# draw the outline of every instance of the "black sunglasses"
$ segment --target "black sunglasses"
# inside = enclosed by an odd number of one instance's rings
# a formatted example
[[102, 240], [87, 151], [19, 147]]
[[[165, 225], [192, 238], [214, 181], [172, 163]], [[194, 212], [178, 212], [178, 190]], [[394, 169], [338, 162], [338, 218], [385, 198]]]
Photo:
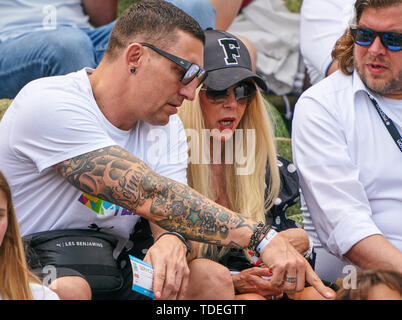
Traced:
[[236, 101], [237, 101], [241, 104], [246, 104], [250, 102], [254, 98], [256, 94], [256, 89], [255, 85], [251, 82], [247, 81], [248, 82], [241, 82], [238, 84], [224, 90], [214, 90], [208, 87], [199, 89], [206, 92], [206, 96], [209, 101], [214, 104], [218, 104], [222, 103], [226, 100], [230, 93], [231, 89], [233, 87], [233, 89]]
[[203, 68], [196, 64], [192, 63], [174, 55], [160, 49], [159, 49], [152, 45], [147, 43], [141, 43], [141, 45], [145, 46], [153, 50], [159, 54], [170, 60], [178, 65], [184, 69], [185, 71], [184, 75], [181, 77], [180, 82], [185, 85], [187, 85], [191, 82], [196, 78], [198, 79], [198, 86], [202, 84], [205, 79], [207, 74]]
[[370, 46], [374, 41], [377, 35], [380, 37], [381, 42], [383, 46], [389, 50], [394, 51], [400, 51], [402, 48], [402, 33], [392, 32], [387, 32], [377, 31], [367, 28], [351, 27], [351, 30], [355, 43], [362, 46]]

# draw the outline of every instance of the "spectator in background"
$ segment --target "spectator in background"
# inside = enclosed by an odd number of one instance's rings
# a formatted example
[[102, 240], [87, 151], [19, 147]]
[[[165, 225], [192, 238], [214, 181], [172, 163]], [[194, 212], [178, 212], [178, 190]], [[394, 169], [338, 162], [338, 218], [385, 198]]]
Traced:
[[27, 264], [18, 225], [13, 206], [11, 191], [7, 181], [3, 174], [0, 171], [0, 275], [0, 300], [29, 300], [33, 299], [42, 300], [58, 300], [58, 296], [53, 291], [42, 285], [38, 278], [29, 270]]
[[321, 80], [328, 75], [337, 70], [337, 63], [332, 60], [331, 54], [336, 42], [341, 36], [348, 25], [353, 15], [353, 5], [356, 0], [303, 0], [300, 13], [300, 48], [302, 56], [308, 72], [310, 83], [314, 84]]
[[402, 163], [401, 159], [402, 105], [402, 35], [402, 0], [357, 0], [355, 6], [355, 20], [336, 44], [333, 54], [341, 69], [305, 91], [296, 104], [292, 135], [293, 159], [298, 169], [301, 187], [310, 213], [313, 225], [324, 248], [317, 250], [315, 269], [322, 279], [332, 282], [341, 277], [344, 265], [351, 262], [363, 269], [383, 267], [402, 273], [402, 220], [400, 216], [402, 205]]
[[[300, 15], [289, 10], [283, 0], [253, 0], [243, 8], [240, 14], [236, 16], [233, 22], [227, 30], [232, 34], [246, 38], [254, 45], [256, 53], [256, 71], [267, 83], [271, 91], [277, 95], [286, 95], [293, 92], [297, 92], [303, 85], [303, 81], [299, 81], [300, 78], [304, 78], [304, 70], [301, 70], [299, 43], [300, 34]], [[292, 117], [288, 113], [286, 117]]]
[[[194, 0], [190, 1], [186, 0], [165, 0], [170, 2], [184, 11], [195, 19], [204, 30], [208, 28], [226, 31], [230, 26], [242, 7], [243, 7], [252, 1], [234, 0]], [[251, 57], [253, 71], [256, 72], [257, 50], [251, 41], [246, 36], [238, 36], [244, 42], [248, 49]]]
[[366, 270], [357, 272], [356, 277], [349, 285], [351, 286], [347, 289], [342, 287], [337, 291], [336, 300], [402, 300], [402, 274], [394, 271], [384, 270]]
[[109, 36], [117, 14], [117, 0], [94, 1], [90, 0], [74, 0], [70, 1], [56, 0], [2, 0], [0, 4], [0, 84], [0, 98], [14, 98], [21, 88], [29, 82], [35, 79], [48, 76], [62, 75], [87, 67], [95, 68], [102, 58], [107, 45]]
[[[14, 98], [23, 86], [32, 80], [43, 77], [67, 74], [87, 67], [95, 68], [102, 58], [108, 42], [109, 37], [117, 16], [117, 8], [118, 0], [106, 0], [102, 1], [86, 0], [73, 0], [68, 2], [61, 0], [25, 0], [2, 0], [0, 4], [0, 84], [0, 98]], [[166, 0], [178, 7], [194, 18], [203, 28], [215, 28], [216, 23], [220, 24], [230, 24], [239, 10], [241, 0]]]

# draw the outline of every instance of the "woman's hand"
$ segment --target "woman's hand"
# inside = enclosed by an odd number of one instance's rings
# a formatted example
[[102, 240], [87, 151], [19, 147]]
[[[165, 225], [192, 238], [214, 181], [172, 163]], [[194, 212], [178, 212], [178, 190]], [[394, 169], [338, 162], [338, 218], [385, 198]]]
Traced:
[[232, 275], [233, 284], [236, 290], [241, 293], [256, 293], [269, 298], [273, 296], [279, 298], [283, 293], [280, 289], [273, 287], [271, 281], [265, 277], [269, 278], [273, 275], [268, 268], [264, 267], [254, 267], [245, 269], [237, 274]]
[[287, 293], [293, 293], [302, 291], [305, 285], [305, 281], [312, 285], [320, 294], [327, 298], [333, 298], [333, 291], [325, 286], [304, 257], [292, 246], [287, 238], [279, 233], [278, 233], [261, 252], [261, 261], [273, 271], [272, 280], [271, 279], [273, 287], [280, 289]]

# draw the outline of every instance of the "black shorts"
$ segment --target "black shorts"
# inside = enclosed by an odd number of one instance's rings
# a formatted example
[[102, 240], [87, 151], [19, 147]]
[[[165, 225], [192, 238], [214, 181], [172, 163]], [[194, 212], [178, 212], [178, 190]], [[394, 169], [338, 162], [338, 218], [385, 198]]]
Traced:
[[[121, 265], [125, 265], [121, 270], [123, 281], [123, 285], [120, 290], [113, 292], [106, 292], [100, 293], [92, 290], [92, 299], [95, 300], [153, 300], [146, 296], [136, 292], [132, 290], [133, 279], [131, 265], [128, 255], [123, 252], [120, 256], [122, 260]], [[50, 284], [50, 279], [53, 279], [52, 271], [53, 273], [55, 270], [55, 279], [67, 276], [78, 276], [84, 278], [89, 284], [90, 282], [86, 276], [70, 267], [52, 266], [54, 268], [36, 268], [32, 270], [44, 283], [46, 285]], [[123, 258], [126, 255], [128, 259]], [[123, 262], [128, 260], [128, 263]]]
[[[124, 250], [119, 256], [116, 262], [113, 257], [113, 250], [116, 244], [115, 240], [108, 235], [97, 233], [93, 233], [87, 230], [68, 230], [65, 235], [60, 236], [60, 232], [56, 231], [35, 234], [24, 238], [27, 256], [28, 264], [34, 273], [47, 285], [55, 279], [67, 276], [78, 276], [84, 278], [89, 284], [92, 290], [92, 299], [97, 300], [107, 299], [110, 300], [151, 300], [149, 298], [132, 290], [133, 277], [130, 259], [128, 253]], [[64, 245], [68, 242], [71, 246]]]

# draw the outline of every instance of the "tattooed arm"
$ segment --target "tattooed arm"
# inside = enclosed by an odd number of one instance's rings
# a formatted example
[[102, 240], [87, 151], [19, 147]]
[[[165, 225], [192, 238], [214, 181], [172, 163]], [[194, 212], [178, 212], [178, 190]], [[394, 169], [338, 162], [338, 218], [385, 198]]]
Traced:
[[155, 173], [140, 160], [123, 149], [117, 146], [113, 146], [96, 150], [59, 163], [56, 167], [58, 173], [74, 186], [87, 193], [125, 208], [155, 223], [166, 230], [178, 232], [193, 240], [240, 248], [247, 246], [253, 231], [257, 224], [253, 221], [231, 211], [208, 199], [189, 187]]
[[[221, 206], [210, 200], [189, 187], [155, 173], [140, 160], [118, 146], [112, 146], [90, 152], [62, 162], [55, 166], [60, 175], [77, 188], [87, 193], [125, 208], [155, 223], [165, 229], [183, 234], [193, 240], [214, 244], [239, 248], [247, 247], [253, 232], [257, 226], [256, 222]], [[265, 247], [261, 255], [262, 261], [273, 270], [272, 284], [286, 292], [302, 291], [306, 280], [320, 292], [327, 292], [326, 288], [311, 268], [308, 263], [284, 237], [279, 234]], [[297, 277], [296, 283], [284, 281], [285, 277]]]

